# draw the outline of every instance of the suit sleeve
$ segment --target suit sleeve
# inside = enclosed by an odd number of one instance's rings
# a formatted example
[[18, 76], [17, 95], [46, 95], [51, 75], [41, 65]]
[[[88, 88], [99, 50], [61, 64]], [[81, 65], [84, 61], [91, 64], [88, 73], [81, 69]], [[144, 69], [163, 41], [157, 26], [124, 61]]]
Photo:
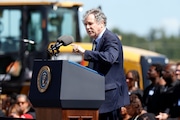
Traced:
[[101, 39], [101, 41], [98, 46], [99, 48], [99, 50], [97, 51], [92, 51], [86, 50], [84, 54], [84, 59], [87, 61], [95, 62], [97, 61], [104, 62], [112, 64], [118, 61], [117, 60], [117, 59], [119, 55], [119, 39], [117, 37], [113, 36], [109, 36], [103, 39]]

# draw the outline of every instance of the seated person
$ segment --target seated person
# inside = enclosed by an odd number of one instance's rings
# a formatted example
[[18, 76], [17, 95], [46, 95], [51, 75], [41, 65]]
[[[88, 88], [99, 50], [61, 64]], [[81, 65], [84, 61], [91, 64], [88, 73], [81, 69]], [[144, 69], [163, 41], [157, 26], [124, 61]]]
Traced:
[[23, 114], [21, 118], [23, 117], [26, 118], [28, 116], [30, 118], [36, 119], [36, 116], [35, 111], [32, 106], [27, 96], [28, 95], [20, 94], [18, 96], [17, 94], [16, 101], [17, 103], [20, 107], [23, 112]]
[[147, 120], [156, 120], [155, 117], [155, 115], [151, 113], [148, 113], [144, 110], [143, 109], [142, 104], [140, 100], [136, 94], [131, 94], [130, 97], [130, 104], [124, 107], [124, 110], [125, 108], [127, 112], [126, 114], [128, 115], [123, 115], [121, 116], [125, 116], [128, 118], [123, 118], [123, 120], [144, 120], [144, 118]]

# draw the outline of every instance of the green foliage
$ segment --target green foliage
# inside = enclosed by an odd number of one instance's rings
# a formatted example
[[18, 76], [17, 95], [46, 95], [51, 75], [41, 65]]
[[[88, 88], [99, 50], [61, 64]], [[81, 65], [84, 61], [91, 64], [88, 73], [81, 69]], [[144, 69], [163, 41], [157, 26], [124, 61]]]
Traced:
[[180, 36], [173, 36], [167, 37], [163, 29], [151, 29], [148, 36], [146, 37], [142, 37], [135, 35], [137, 34], [131, 33], [124, 33], [120, 31], [119, 32], [117, 28], [114, 28], [112, 31], [117, 34], [120, 34], [122, 37], [122, 44], [124, 45], [136, 47], [145, 49], [160, 53], [166, 55], [169, 59], [174, 60], [180, 60], [180, 46]]

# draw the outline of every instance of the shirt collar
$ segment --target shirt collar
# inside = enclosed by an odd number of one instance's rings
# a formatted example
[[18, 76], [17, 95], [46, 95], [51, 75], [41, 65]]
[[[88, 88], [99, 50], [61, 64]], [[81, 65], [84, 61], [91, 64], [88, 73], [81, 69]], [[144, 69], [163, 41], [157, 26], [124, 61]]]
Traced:
[[105, 27], [104, 29], [98, 36], [95, 40], [97, 43], [98, 44], [104, 33], [106, 29]]

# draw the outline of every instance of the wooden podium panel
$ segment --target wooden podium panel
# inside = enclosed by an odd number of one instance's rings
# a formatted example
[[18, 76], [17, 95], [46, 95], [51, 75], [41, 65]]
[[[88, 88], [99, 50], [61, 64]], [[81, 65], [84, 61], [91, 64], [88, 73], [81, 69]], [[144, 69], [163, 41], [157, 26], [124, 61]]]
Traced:
[[63, 117], [62, 115], [62, 120], [98, 120], [98, 110], [74, 110], [66, 109], [68, 110], [63, 110], [62, 113]]
[[36, 120], [63, 120], [62, 117], [62, 109], [60, 108], [35, 108], [36, 114]]
[[36, 120], [98, 120], [98, 110], [78, 110], [64, 109], [66, 110], [59, 108], [35, 108], [36, 112], [37, 116], [36, 115]]

